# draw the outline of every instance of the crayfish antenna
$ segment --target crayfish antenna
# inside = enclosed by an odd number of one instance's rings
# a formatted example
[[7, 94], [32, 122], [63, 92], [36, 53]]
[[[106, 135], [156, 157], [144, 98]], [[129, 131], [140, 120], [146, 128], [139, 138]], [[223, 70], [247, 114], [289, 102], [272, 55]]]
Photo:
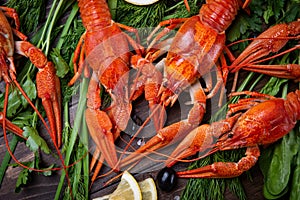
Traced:
[[[51, 131], [46, 122], [40, 113], [34, 105], [30, 99], [20, 85], [16, 80], [17, 79], [12, 79], [13, 82], [30, 105], [37, 114], [40, 119], [44, 125], [48, 133], [51, 135]], [[6, 134], [6, 120], [3, 120], [3, 132], [5, 141], [8, 151], [10, 155], [17, 164], [24, 168], [35, 171], [39, 172], [43, 172], [46, 170], [39, 170], [34, 168], [30, 168], [27, 166], [19, 162], [17, 158], [13, 155], [9, 146], [8, 141]], [[53, 141], [54, 146], [58, 154], [60, 160], [63, 166], [64, 171], [65, 169], [66, 176], [68, 183], [68, 185], [71, 186], [70, 180], [69, 177], [67, 170], [67, 167], [65, 166], [63, 157], [59, 150], [59, 149], [55, 141]], [[8, 98], [9, 88], [9, 83], [6, 83], [5, 100], [3, 101], [7, 103], [4, 103], [3, 114], [3, 119], [6, 119], [6, 114]], [[63, 168], [53, 168], [55, 169], [50, 169], [53, 170], [60, 170]], [[70, 189], [71, 197], [72, 195], [71, 187], [70, 186]]]
[[[51, 135], [51, 132], [49, 127], [44, 119], [38, 110], [27, 95], [18, 82], [14, 79], [13, 78], [13, 82], [19, 90], [23, 96], [27, 101], [33, 109], [37, 114], [40, 119], [44, 125], [48, 133]], [[7, 90], [6, 93], [8, 92]]]
[[[37, 169], [29, 167], [21, 163], [14, 155], [10, 148], [8, 141], [6, 130], [6, 124], [7, 120], [3, 120], [3, 133], [5, 142], [7, 149], [8, 152], [13, 160], [20, 166], [26, 169], [38, 172], [44, 172], [50, 170], [54, 171], [56, 170], [60, 170], [63, 168], [54, 168], [46, 170], [44, 169]], [[3, 119], [6, 119], [6, 115], [9, 89], [9, 84], [7, 83], [6, 85], [4, 101], [3, 114]], [[69, 177], [67, 170], [67, 167], [65, 166], [63, 158], [56, 144], [54, 142], [54, 145], [59, 156], [66, 174], [68, 185], [71, 186], [71, 185]], [[30, 100], [26, 94], [17, 82], [16, 86], [20, 89], [22, 94], [25, 94], [26, 97], [25, 98], [29, 100], [30, 103], [29, 104], [34, 107], [34, 109], [38, 112], [36, 108]], [[72, 194], [71, 187], [70, 188], [70, 193], [72, 197]], [[39, 116], [42, 117], [40, 113], [39, 112]], [[48, 127], [48, 131], [50, 130]], [[14, 83], [16, 82], [15, 80]], [[45, 123], [44, 119], [43, 120]]]
[[251, 2], [251, 0], [247, 0], [243, 3], [242, 8], [245, 9], [249, 6], [249, 5]]
[[190, 7], [187, 0], [184, 0], [184, 5], [185, 3], [186, 8], [188, 11], [189, 13], [190, 11]]

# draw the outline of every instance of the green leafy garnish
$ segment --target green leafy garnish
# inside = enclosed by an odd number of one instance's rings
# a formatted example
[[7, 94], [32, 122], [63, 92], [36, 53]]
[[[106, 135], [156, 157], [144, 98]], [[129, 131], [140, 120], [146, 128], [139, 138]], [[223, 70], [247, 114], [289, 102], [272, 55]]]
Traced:
[[[23, 168], [21, 172], [20, 172], [16, 183], [15, 192], [18, 193], [21, 191], [22, 187], [28, 183], [30, 179], [30, 173], [29, 169], [25, 168]], [[34, 163], [32, 162], [30, 162], [29, 167], [33, 167], [34, 165]]]
[[117, 17], [116, 21], [120, 23], [125, 24], [129, 26], [137, 28], [154, 27], [158, 25], [158, 22], [162, 21], [163, 16], [165, 11], [167, 7], [167, 1], [165, 0], [161, 0], [158, 2], [154, 4], [147, 6], [138, 6], [128, 3], [123, 0], [120, 0], [116, 11], [117, 15]]
[[32, 127], [25, 126], [27, 127], [22, 128], [24, 129], [23, 136], [28, 139], [26, 141], [26, 146], [30, 148], [31, 151], [36, 152], [40, 148], [47, 154], [49, 154], [51, 152], [47, 144], [43, 138], [39, 136], [39, 135], [35, 128], [34, 130]]
[[15, 8], [19, 16], [21, 27], [21, 32], [22, 32], [27, 35], [32, 32], [35, 31], [41, 22], [41, 21], [45, 16], [46, 11], [45, 7], [46, 1], [44, 0], [28, 0], [24, 1], [16, 0], [9, 0], [6, 4], [7, 7]]
[[55, 48], [53, 48], [51, 53], [50, 54], [51, 57], [54, 64], [55, 64], [56, 68], [56, 73], [58, 77], [63, 78], [68, 72], [70, 68], [69, 67], [65, 60], [64, 60], [60, 54], [59, 50]]
[[[37, 92], [35, 84], [31, 79], [29, 76], [28, 76], [26, 80], [22, 86], [22, 87], [29, 98], [31, 100], [36, 99], [37, 95]], [[28, 104], [28, 101], [22, 96], [21, 95], [22, 100], [22, 104], [25, 108]]]
[[[21, 106], [22, 104], [21, 97], [19, 91], [14, 88], [10, 91], [10, 93], [8, 99], [8, 103], [9, 101], [7, 108], [7, 116], [8, 118], [14, 116], [17, 112]], [[1, 108], [3, 108], [4, 102], [4, 94], [1, 99]]]

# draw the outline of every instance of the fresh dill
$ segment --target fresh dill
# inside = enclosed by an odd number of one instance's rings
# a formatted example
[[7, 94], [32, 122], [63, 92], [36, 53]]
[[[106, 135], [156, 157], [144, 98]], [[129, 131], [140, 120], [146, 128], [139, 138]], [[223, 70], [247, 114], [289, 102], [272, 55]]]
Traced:
[[5, 5], [8, 7], [15, 8], [19, 16], [21, 27], [21, 32], [22, 32], [27, 35], [32, 32], [37, 30], [38, 26], [43, 22], [41, 21], [45, 18], [46, 10], [46, 0], [9, 0]]

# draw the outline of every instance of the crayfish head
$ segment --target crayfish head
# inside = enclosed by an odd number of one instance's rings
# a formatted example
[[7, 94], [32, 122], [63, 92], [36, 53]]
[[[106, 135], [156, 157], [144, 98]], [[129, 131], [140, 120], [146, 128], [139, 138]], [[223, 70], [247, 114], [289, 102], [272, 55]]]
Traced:
[[[5, 52], [2, 51], [0, 47], [0, 82], [2, 79], [3, 78], [6, 83], [10, 83], [11, 81], [11, 76], [14, 75], [15, 71], [13, 64], [13, 61], [6, 56]], [[11, 72], [13, 73], [10, 73]]]
[[162, 101], [165, 106], [171, 105], [171, 106], [175, 103], [178, 98], [178, 97], [181, 92], [181, 91], [178, 90], [180, 89], [179, 87], [177, 91], [176, 89], [176, 94], [172, 89], [168, 88], [167, 88], [163, 85], [161, 85], [158, 95], [161, 96], [161, 103]]
[[161, 101], [165, 103], [163, 104], [167, 106], [170, 104], [173, 105], [176, 101], [183, 90], [189, 86], [189, 82], [181, 75], [175, 72], [171, 73], [168, 73], [163, 80], [163, 82], [160, 88], [158, 95], [161, 95]]

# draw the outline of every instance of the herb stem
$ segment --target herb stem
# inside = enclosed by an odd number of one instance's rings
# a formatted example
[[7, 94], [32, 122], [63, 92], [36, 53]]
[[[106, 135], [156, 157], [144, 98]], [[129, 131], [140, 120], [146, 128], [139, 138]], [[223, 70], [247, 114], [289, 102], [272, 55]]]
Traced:
[[254, 82], [249, 89], [249, 91], [252, 91], [258, 82], [262, 79], [264, 75], [262, 74], [259, 75], [259, 76]]
[[65, 0], [60, 0], [56, 8], [51, 21], [50, 22], [48, 27], [46, 40], [45, 42], [47, 45], [46, 44], [45, 55], [47, 55], [48, 54], [51, 41], [50, 42], [51, 37], [51, 33], [53, 29], [54, 25], [57, 20], [58, 15], [60, 11], [60, 9], [64, 1]]
[[[70, 158], [73, 151], [73, 148], [75, 144], [76, 140], [77, 137], [80, 129], [80, 125], [83, 117], [82, 113], [84, 113], [84, 110], [86, 106], [86, 97], [88, 85], [88, 79], [84, 78], [83, 79], [80, 88], [80, 95], [77, 109], [76, 114], [75, 120], [74, 121], [74, 125], [70, 138], [69, 146], [66, 152], [65, 159], [65, 165], [69, 165]], [[65, 175], [65, 171], [62, 171], [61, 177], [58, 186], [57, 191], [56, 189], [55, 199], [59, 199], [59, 198], [64, 181]]]
[[[44, 44], [41, 44], [45, 41], [43, 40], [47, 31], [47, 28], [51, 22], [50, 20], [54, 18], [52, 18], [53, 13], [52, 15], [54, 9], [56, 9], [54, 5], [58, 4], [57, 3], [57, 0], [54, 0], [51, 7], [50, 11], [49, 11], [47, 19], [43, 27], [43, 30], [39, 41], [36, 46], [39, 48], [39, 47]], [[43, 50], [43, 47], [40, 48]]]
[[70, 28], [70, 26], [74, 19], [79, 9], [78, 4], [74, 4], [74, 5], [66, 22], [64, 26], [64, 28], [61, 35], [59, 40], [56, 46], [56, 48], [60, 50], [63, 44], [65, 36], [66, 36]]
[[[75, 168], [74, 171], [73, 182], [72, 187], [73, 195], [76, 196], [77, 196], [78, 188], [78, 184], [80, 181], [80, 177], [82, 169], [82, 161], [78, 162], [74, 167]], [[76, 154], [76, 158], [79, 159], [80, 159], [81, 153], [81, 151], [77, 151]]]
[[[85, 157], [84, 157], [82, 161], [83, 163], [83, 170], [84, 188], [85, 188], [84, 191], [86, 191], [85, 194], [85, 199], [88, 199], [89, 183], [89, 172], [90, 174], [89, 167], [89, 154], [86, 152], [83, 153], [87, 153]], [[82, 128], [81, 137], [81, 141], [83, 145], [85, 150], [88, 151], [88, 143], [89, 135], [87, 126], [86, 122], [85, 113], [84, 116], [82, 120], [83, 127]]]
[[180, 1], [180, 2], [173, 6], [165, 10], [165, 12], [169, 12], [175, 9], [180, 5], [184, 3], [184, 1]]
[[64, 118], [65, 126], [69, 126], [69, 104], [67, 101], [64, 106]]
[[[34, 128], [36, 128], [37, 123], [38, 119], [38, 117], [37, 112], [34, 112], [33, 115], [32, 124], [30, 125]], [[35, 101], [35, 106], [37, 110], [38, 108], [38, 101]]]

